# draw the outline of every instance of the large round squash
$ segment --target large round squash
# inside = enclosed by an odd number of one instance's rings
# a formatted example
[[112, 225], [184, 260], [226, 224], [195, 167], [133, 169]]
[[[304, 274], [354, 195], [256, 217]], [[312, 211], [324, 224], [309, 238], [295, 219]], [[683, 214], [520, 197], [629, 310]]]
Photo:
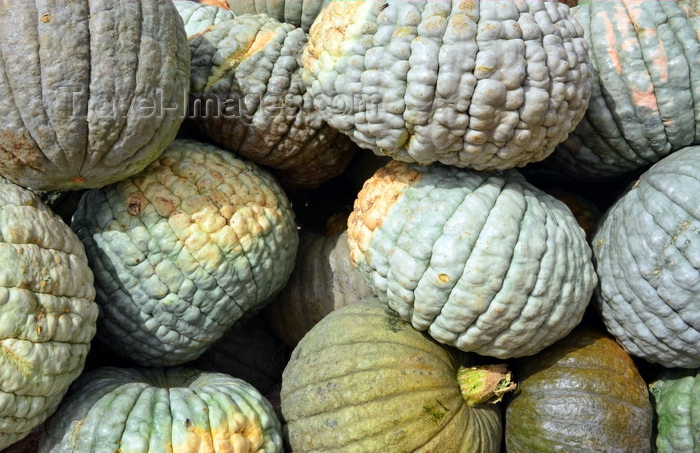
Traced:
[[696, 452], [700, 451], [700, 376], [697, 369], [664, 369], [651, 383], [649, 387], [654, 404], [655, 418], [655, 434], [653, 439], [657, 453]]
[[700, 12], [695, 1], [635, 0], [583, 2], [572, 10], [572, 15], [583, 27], [585, 37], [589, 43], [589, 52], [594, 73], [594, 79], [589, 106], [584, 117], [575, 129], [547, 160], [548, 165], [581, 179], [599, 180], [615, 178], [627, 173], [646, 168], [670, 153], [687, 146], [700, 143], [700, 47]]
[[0, 178], [0, 450], [26, 436], [55, 410], [71, 383], [82, 372], [92, 339], [95, 334], [98, 308], [94, 302], [95, 292], [92, 273], [82, 244], [66, 223], [45, 206], [36, 195], [27, 190]]
[[438, 341], [483, 355], [504, 358], [534, 354], [564, 336], [581, 321], [597, 281], [584, 231], [565, 204], [528, 183], [517, 170], [487, 173], [436, 164], [429, 166], [394, 161], [381, 168], [368, 180], [358, 195], [348, 222], [348, 236], [351, 258], [375, 293], [415, 328], [427, 332]]
[[373, 453], [384, 452], [499, 453], [502, 436], [500, 407], [496, 404], [477, 404], [469, 407], [462, 395], [457, 375], [460, 364], [459, 351], [439, 344], [413, 328], [375, 298], [368, 298], [333, 311], [312, 328], [295, 349], [283, 374], [281, 394], [281, 406], [292, 450], [301, 453]]
[[523, 2], [509, 0], [487, 1], [470, 0], [457, 2], [388, 0], [384, 1], [333, 1], [323, 8], [309, 32], [309, 42], [303, 54], [304, 77], [317, 109], [329, 124], [348, 135], [361, 147], [400, 160], [429, 164], [435, 162], [484, 170], [513, 168], [544, 159], [574, 128], [585, 112], [590, 94], [592, 72], [582, 29], [569, 13], [569, 7], [554, 0]]
[[596, 292], [596, 305], [608, 330], [630, 354], [667, 367], [700, 368], [700, 236], [700, 145], [680, 150], [666, 157], [646, 171], [620, 199], [604, 214], [593, 240], [593, 248], [600, 284]]
[[652, 408], [646, 384], [629, 355], [607, 333], [589, 328], [577, 327], [566, 337], [540, 353], [520, 360], [521, 364], [514, 369], [518, 387], [506, 398], [505, 425], [506, 453], [560, 452], [565, 453], [624, 452], [645, 453], [651, 450]]
[[281, 426], [269, 402], [247, 382], [222, 373], [213, 373], [187, 368], [126, 368], [104, 367], [87, 372], [76, 381], [57, 412], [48, 420], [39, 445], [38, 453], [90, 453], [95, 452], [190, 453], [195, 452], [278, 453], [282, 451]]
[[171, 144], [159, 159], [135, 176], [105, 187], [87, 191], [81, 199], [71, 225], [85, 245], [90, 264], [95, 273], [96, 298], [101, 310], [97, 338], [116, 353], [144, 366], [175, 365], [195, 359], [217, 340], [238, 320], [259, 310], [285, 285], [294, 265], [298, 241], [294, 214], [284, 192], [268, 172], [217, 147], [192, 140], [178, 139]]
[[175, 137], [185, 115], [189, 82], [190, 58], [183, 21], [171, 1], [151, 0], [85, 0], [50, 2], [28, 0], [20, 2], [3, 1], [0, 10], [0, 175], [22, 186], [44, 190], [55, 189], [62, 190], [99, 187], [123, 179], [140, 171], [156, 158]]

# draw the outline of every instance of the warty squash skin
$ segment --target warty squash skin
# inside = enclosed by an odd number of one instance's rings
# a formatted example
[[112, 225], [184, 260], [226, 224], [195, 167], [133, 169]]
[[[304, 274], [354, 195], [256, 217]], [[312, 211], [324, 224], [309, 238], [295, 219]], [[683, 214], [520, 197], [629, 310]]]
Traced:
[[123, 179], [140, 171], [159, 156], [176, 135], [185, 115], [189, 87], [190, 59], [183, 22], [171, 1], [151, 0], [85, 0], [50, 2], [30, 0], [18, 2], [6, 0], [0, 3], [0, 136], [0, 175], [22, 186], [39, 190], [71, 190], [100, 187]]
[[697, 234], [700, 227], [700, 146], [691, 146], [667, 156], [649, 169], [604, 214], [593, 240], [593, 252], [600, 283], [596, 291], [595, 304], [608, 330], [630, 354], [665, 367], [700, 368], [700, 241]]
[[639, 373], [632, 359], [611, 336], [604, 332], [580, 325], [564, 338], [536, 355], [519, 359], [513, 370], [517, 383], [516, 391], [506, 396], [505, 425], [506, 453], [560, 452], [565, 453], [618, 452], [642, 453], [651, 451], [652, 409], [645, 381]]
[[82, 243], [64, 222], [40, 201], [37, 195], [0, 177], [0, 450], [22, 439], [54, 412], [71, 383], [83, 370], [92, 339], [95, 334], [98, 313], [92, 272]]
[[82, 197], [71, 224], [85, 246], [90, 264], [95, 273], [96, 298], [101, 310], [97, 337], [108, 349], [143, 366], [170, 366], [194, 360], [225, 333], [235, 322], [260, 310], [285, 285], [294, 265], [298, 242], [298, 235], [290, 203], [280, 186], [268, 172], [217, 147], [193, 140], [178, 139], [171, 144], [160, 158], [139, 174], [115, 184], [88, 191]]
[[398, 160], [428, 164], [435, 162], [480, 170], [499, 170], [521, 166], [546, 158], [577, 124], [586, 110], [592, 82], [588, 48], [581, 28], [569, 13], [569, 7], [556, 1], [388, 1], [332, 1], [322, 10], [309, 32], [309, 42], [302, 55], [303, 78], [323, 119], [347, 135], [361, 147]]
[[653, 441], [655, 445], [657, 453], [668, 453], [683, 452], [696, 453], [700, 452], [700, 376], [697, 369], [664, 369], [649, 386], [651, 396], [654, 403], [655, 420], [654, 424], [655, 432]]
[[439, 342], [482, 355], [505, 359], [534, 354], [563, 337], [581, 321], [597, 281], [584, 231], [565, 204], [528, 183], [516, 169], [489, 173], [436, 164], [429, 166], [393, 161], [376, 171], [360, 191], [348, 220], [348, 238], [351, 260], [356, 265], [375, 294], [415, 328], [426, 332]]
[[281, 394], [281, 407], [291, 448], [296, 453], [375, 453], [380, 452], [403, 453], [499, 453], [502, 437], [501, 413], [498, 404], [485, 404], [468, 407], [461, 395], [457, 374], [461, 359], [458, 351], [435, 342], [403, 321], [375, 297], [359, 301], [333, 311], [312, 328], [295, 349], [283, 374]]
[[280, 453], [282, 449], [281, 425], [268, 401], [247, 382], [222, 373], [211, 373], [189, 368], [128, 368], [104, 367], [87, 372], [78, 379], [54, 416], [48, 420], [39, 443], [38, 453], [90, 453], [94, 452], [157, 453], [227, 452], [232, 453]]
[[265, 14], [279, 21], [291, 24], [307, 32], [322, 9], [330, 0], [257, 0], [251, 1], [231, 0], [227, 0], [230, 8], [236, 15], [251, 14]]
[[225, 9], [215, 5], [206, 3], [189, 0], [172, 0], [178, 12], [182, 18], [187, 36], [189, 37], [203, 31], [212, 26], [220, 22], [234, 18], [235, 14], [227, 8]]

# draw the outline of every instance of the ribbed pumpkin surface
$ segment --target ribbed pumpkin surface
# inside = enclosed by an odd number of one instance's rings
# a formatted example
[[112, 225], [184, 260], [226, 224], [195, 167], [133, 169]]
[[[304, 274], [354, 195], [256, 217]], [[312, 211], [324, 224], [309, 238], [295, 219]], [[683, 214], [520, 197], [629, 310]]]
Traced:
[[571, 11], [583, 28], [595, 76], [588, 110], [573, 133], [558, 148], [548, 161], [559, 170], [583, 179], [597, 179], [612, 178], [653, 164], [668, 154], [683, 147], [700, 143], [700, 29], [700, 9], [694, 1], [635, 0], [583, 2]]
[[89, 371], [78, 379], [54, 416], [48, 420], [39, 447], [39, 453], [139, 452], [146, 453], [170, 452], [175, 453], [209, 452], [214, 453], [277, 453], [282, 451], [282, 440], [280, 423], [268, 401], [246, 382], [221, 373], [210, 373], [184, 368], [161, 369], [157, 368], [138, 369], [107, 367]]
[[0, 163], [0, 175], [22, 186], [45, 190], [61, 190], [98, 187], [121, 180], [138, 172], [158, 157], [174, 138], [184, 117], [189, 86], [190, 59], [182, 19], [170, 1], [150, 0], [86, 0], [47, 2], [31, 0], [15, 2], [5, 0], [0, 3]]
[[384, 452], [497, 453], [500, 448], [502, 433], [500, 409], [495, 405], [467, 407], [461, 395], [456, 376], [459, 363], [453, 351], [436, 343], [410, 326], [375, 298], [370, 298], [337, 309], [323, 319], [300, 341], [283, 373], [281, 396], [281, 409], [287, 424], [289, 440], [293, 451], [308, 453], [335, 452], [371, 453]]
[[634, 184], [605, 214], [593, 239], [593, 248], [600, 285], [597, 291], [596, 303], [607, 328], [630, 354], [670, 367], [698, 368], [700, 364], [700, 241], [698, 234], [700, 224], [700, 146], [686, 148], [668, 156], [644, 173]]
[[506, 451], [510, 453], [541, 452], [583, 453], [598, 452], [649, 452], [652, 424], [652, 409], [645, 383], [631, 358], [612, 338], [600, 331], [580, 327], [572, 331], [570, 335], [536, 355], [521, 359], [522, 365], [513, 370], [519, 384], [506, 406], [505, 429]]
[[657, 453], [693, 452], [700, 452], [700, 376], [698, 370], [678, 369], [665, 369], [650, 385], [650, 393], [654, 401], [655, 421], [656, 432], [654, 440]]
[[236, 16], [232, 11], [214, 5], [202, 3], [190, 0], [173, 0], [173, 3], [183, 20], [184, 26], [188, 37], [203, 31], [209, 27], [223, 21], [232, 19]]
[[115, 184], [85, 192], [73, 217], [72, 226], [85, 245], [90, 264], [96, 275], [97, 302], [102, 306], [98, 338], [117, 353], [145, 366], [172, 365], [195, 359], [245, 314], [259, 310], [286, 282], [293, 268], [298, 239], [294, 215], [288, 200], [275, 180], [264, 170], [214, 146], [191, 140], [175, 140], [159, 159], [138, 175]]
[[472, 171], [439, 165], [425, 166], [394, 161], [377, 171], [359, 193], [348, 222], [348, 235], [351, 258], [375, 293], [415, 327], [441, 342], [483, 355], [504, 358], [533, 354], [561, 338], [580, 322], [597, 281], [584, 232], [569, 209], [560, 201], [527, 183], [516, 170], [490, 173]]
[[93, 275], [82, 244], [70, 228], [32, 193], [0, 178], [0, 449], [21, 439], [53, 413], [73, 380], [82, 372], [95, 330], [98, 308], [94, 301]]
[[282, 176], [280, 182], [288, 188], [314, 187], [341, 173], [349, 163], [355, 152], [354, 144], [344, 135], [327, 125], [314, 109], [313, 102], [301, 79], [301, 68], [297, 59], [307, 42], [307, 32], [290, 24], [280, 22], [264, 14], [247, 14], [217, 24], [200, 34], [190, 37], [189, 44], [192, 57], [190, 115], [198, 129], [214, 142], [244, 158], [273, 169]]
[[247, 14], [265, 14], [279, 21], [289, 23], [306, 31], [307, 32], [321, 10], [329, 0], [262, 0], [250, 1], [228, 0], [228, 4], [232, 11], [238, 15]]
[[309, 42], [303, 54], [304, 77], [317, 109], [328, 123], [347, 134], [361, 147], [400, 160], [427, 164], [435, 162], [484, 170], [513, 168], [544, 159], [574, 128], [586, 110], [591, 87], [591, 68], [582, 29], [570, 15], [568, 6], [558, 2], [480, 1], [472, 0], [456, 2], [389, 0], [385, 2], [369, 1], [332, 1], [322, 10], [309, 33]]

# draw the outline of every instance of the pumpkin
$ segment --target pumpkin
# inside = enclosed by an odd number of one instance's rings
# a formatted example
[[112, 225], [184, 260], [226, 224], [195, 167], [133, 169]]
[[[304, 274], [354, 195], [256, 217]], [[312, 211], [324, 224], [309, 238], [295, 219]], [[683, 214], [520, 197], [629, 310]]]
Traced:
[[700, 117], [697, 113], [700, 108], [700, 41], [700, 15], [695, 1], [666, 1], [662, 0], [640, 1], [585, 1], [571, 11], [583, 28], [585, 37], [589, 43], [589, 53], [594, 73], [594, 79], [588, 110], [576, 128], [546, 161], [550, 166], [580, 179], [597, 180], [613, 179], [625, 174], [645, 169], [665, 156], [684, 147], [700, 143]]
[[37, 195], [0, 177], [0, 351], [0, 449], [16, 442], [25, 437], [55, 411], [70, 384], [82, 372], [92, 339], [95, 334], [98, 308], [94, 302], [95, 294], [93, 277], [83, 245], [67, 224], [42, 203]]
[[233, 19], [236, 15], [230, 9], [221, 7], [207, 2], [200, 2], [189, 0], [172, 0], [178, 12], [182, 18], [187, 36], [189, 37], [203, 31], [209, 27], [223, 21]]
[[181, 453], [215, 451], [278, 453], [282, 451], [281, 426], [269, 402], [253, 387], [244, 381], [222, 373], [213, 373], [187, 368], [128, 368], [104, 367], [84, 373], [74, 384], [58, 410], [47, 422], [39, 444], [38, 453], [83, 453], [100, 451], [121, 452], [166, 452]]
[[654, 404], [655, 422], [654, 426], [655, 432], [654, 441], [657, 453], [694, 452], [700, 451], [700, 376], [697, 369], [677, 369], [664, 369], [649, 385], [650, 394]]
[[147, 0], [108, 1], [83, 0], [49, 3], [36, 1], [2, 2], [0, 9], [0, 123], [0, 175], [21, 186], [39, 190], [71, 190], [100, 187], [136, 174], [157, 158], [174, 138], [184, 118], [189, 87], [190, 57], [182, 19], [171, 1]]
[[542, 452], [558, 452], [577, 453], [625, 451], [638, 453], [649, 452], [652, 427], [652, 408], [645, 381], [639, 373], [632, 359], [611, 336], [600, 330], [579, 326], [564, 338], [538, 354], [519, 360], [520, 364], [513, 367], [517, 382], [516, 390], [506, 397], [505, 424], [506, 453]]
[[237, 321], [258, 311], [285, 285], [294, 265], [298, 241], [293, 212], [284, 192], [268, 172], [215, 146], [192, 140], [178, 139], [173, 142], [159, 158], [140, 173], [115, 184], [87, 191], [80, 200], [71, 225], [85, 245], [90, 265], [95, 272], [96, 300], [100, 306], [97, 339], [114, 352], [142, 366], [172, 366], [196, 359]]
[[301, 69], [297, 60], [307, 41], [306, 31], [262, 14], [254, 15], [247, 14], [217, 24], [200, 34], [190, 37], [189, 42], [192, 58], [191, 84], [189, 116], [199, 131], [209, 140], [243, 157], [273, 170], [282, 184], [289, 189], [315, 187], [341, 173], [349, 163], [355, 153], [355, 147], [347, 137], [327, 125], [313, 108], [313, 103], [301, 79]]
[[272, 331], [288, 345], [293, 348], [310, 329], [331, 311], [373, 294], [363, 277], [351, 262], [346, 229], [327, 233], [311, 229], [301, 229], [299, 236], [299, 245], [295, 267], [286, 286], [265, 309], [266, 318]]
[[398, 160], [428, 164], [435, 162], [481, 170], [499, 170], [521, 166], [546, 158], [577, 124], [586, 111], [592, 83], [588, 47], [581, 28], [570, 14], [569, 7], [559, 2], [475, 1], [451, 2], [386, 0], [381, 2], [371, 1], [331, 2], [322, 10], [309, 32], [309, 42], [302, 55], [303, 78], [323, 119], [350, 137], [361, 147]]
[[231, 10], [238, 15], [249, 14], [265, 14], [279, 21], [289, 23], [308, 32], [309, 29], [321, 10], [329, 0], [259, 0], [251, 1], [227, 0]]
[[429, 166], [393, 161], [380, 169], [368, 180], [358, 195], [348, 221], [348, 238], [351, 259], [375, 293], [415, 328], [428, 333], [435, 339], [463, 350], [502, 359], [534, 354], [567, 334], [581, 321], [597, 281], [584, 231], [565, 204], [528, 183], [516, 169], [487, 173], [436, 164]]
[[[374, 296], [334, 310], [313, 327], [295, 348], [283, 374], [281, 393], [281, 407], [292, 452], [332, 452], [376, 453], [381, 452], [462, 452], [466, 453], [499, 452], [502, 436], [501, 410], [499, 404], [467, 403], [461, 392], [463, 382], [467, 398], [483, 389], [483, 379], [470, 379], [459, 351], [439, 344], [406, 323]], [[462, 381], [456, 377], [461, 369]], [[508, 381], [506, 376], [496, 382]]]
[[700, 271], [698, 230], [700, 215], [700, 147], [692, 145], [669, 155], [650, 168], [604, 214], [593, 240], [593, 251], [600, 283], [596, 291], [595, 304], [607, 329], [631, 355], [668, 367], [700, 368]]

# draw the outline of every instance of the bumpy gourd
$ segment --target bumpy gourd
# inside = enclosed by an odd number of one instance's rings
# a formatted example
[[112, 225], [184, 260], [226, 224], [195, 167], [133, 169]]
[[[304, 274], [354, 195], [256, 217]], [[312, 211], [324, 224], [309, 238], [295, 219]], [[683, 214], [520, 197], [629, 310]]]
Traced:
[[210, 140], [242, 157], [272, 169], [284, 187], [290, 189], [315, 187], [341, 173], [349, 163], [355, 152], [354, 144], [344, 135], [327, 125], [313, 107], [313, 102], [302, 81], [298, 57], [308, 41], [306, 31], [262, 14], [253, 15], [247, 14], [217, 24], [200, 34], [190, 37], [189, 42], [192, 59], [191, 86], [189, 114], [196, 127]]
[[262, 0], [250, 1], [228, 0], [228, 4], [232, 11], [237, 15], [248, 14], [265, 14], [281, 22], [289, 23], [308, 32], [309, 29], [321, 10], [329, 0]]
[[488, 173], [435, 164], [429, 166], [393, 161], [377, 171], [366, 183], [358, 195], [348, 221], [348, 236], [351, 258], [375, 293], [417, 329], [428, 333], [438, 341], [483, 355], [504, 358], [534, 354], [564, 336], [581, 321], [597, 281], [584, 231], [565, 204], [528, 183], [517, 170]]
[[608, 330], [630, 354], [667, 367], [700, 368], [700, 305], [697, 298], [700, 293], [700, 242], [698, 235], [700, 219], [700, 147], [694, 146], [682, 149], [666, 157], [646, 171], [633, 185], [605, 214], [593, 239], [593, 248], [600, 285], [596, 292], [596, 305]]
[[576, 128], [547, 161], [548, 165], [581, 179], [600, 180], [616, 178], [624, 174], [645, 168], [667, 155], [684, 147], [700, 143], [700, 61], [697, 56], [700, 51], [700, 10], [695, 1], [652, 1], [616, 0], [584, 2], [572, 10], [572, 15], [583, 27], [585, 37], [589, 43], [589, 54], [595, 75], [588, 110]]
[[104, 367], [87, 372], [76, 381], [55, 415], [48, 420], [39, 445], [38, 453], [85, 453], [101, 451], [158, 453], [163, 452], [182, 453], [223, 451], [237, 453], [278, 453], [282, 451], [281, 426], [270, 403], [247, 382], [222, 373], [212, 373], [186, 368], [126, 368]]
[[63, 190], [98, 187], [121, 180], [140, 171], [158, 157], [175, 136], [185, 116], [187, 95], [189, 88], [190, 57], [183, 22], [172, 2], [155, 0], [133, 1], [85, 0], [49, 3], [30, 0], [19, 2], [3, 1], [0, 10], [0, 155], [0, 175], [22, 186], [40, 190]]
[[654, 441], [657, 453], [694, 452], [700, 451], [700, 376], [697, 369], [664, 369], [649, 385], [650, 394], [654, 402], [655, 420], [655, 430]]
[[0, 178], [0, 450], [26, 436], [54, 412], [71, 383], [82, 372], [92, 339], [95, 334], [99, 307], [94, 303], [95, 293], [92, 274], [82, 243], [64, 222], [40, 201], [36, 194]]
[[189, 0], [173, 0], [173, 3], [177, 9], [183, 20], [184, 26], [188, 37], [203, 31], [209, 27], [223, 21], [232, 19], [236, 16], [231, 10], [222, 8], [212, 4], [207, 4]]
[[592, 82], [588, 48], [581, 28], [569, 13], [569, 7], [556, 1], [521, 2], [517, 1], [386, 1], [333, 1], [323, 8], [309, 33], [309, 42], [303, 53], [304, 80], [322, 117], [334, 127], [348, 135], [361, 147], [400, 160], [428, 164], [436, 162], [481, 170], [506, 169], [545, 159], [574, 128], [586, 110]]
[[159, 159], [137, 175], [112, 185], [88, 191], [82, 196], [71, 225], [85, 245], [90, 264], [96, 275], [97, 302], [102, 307], [97, 338], [116, 353], [145, 366], [174, 365], [195, 359], [226, 332], [236, 321], [261, 309], [285, 284], [293, 268], [298, 239], [294, 215], [286, 195], [268, 172], [217, 147], [192, 140], [178, 139], [171, 144]]

